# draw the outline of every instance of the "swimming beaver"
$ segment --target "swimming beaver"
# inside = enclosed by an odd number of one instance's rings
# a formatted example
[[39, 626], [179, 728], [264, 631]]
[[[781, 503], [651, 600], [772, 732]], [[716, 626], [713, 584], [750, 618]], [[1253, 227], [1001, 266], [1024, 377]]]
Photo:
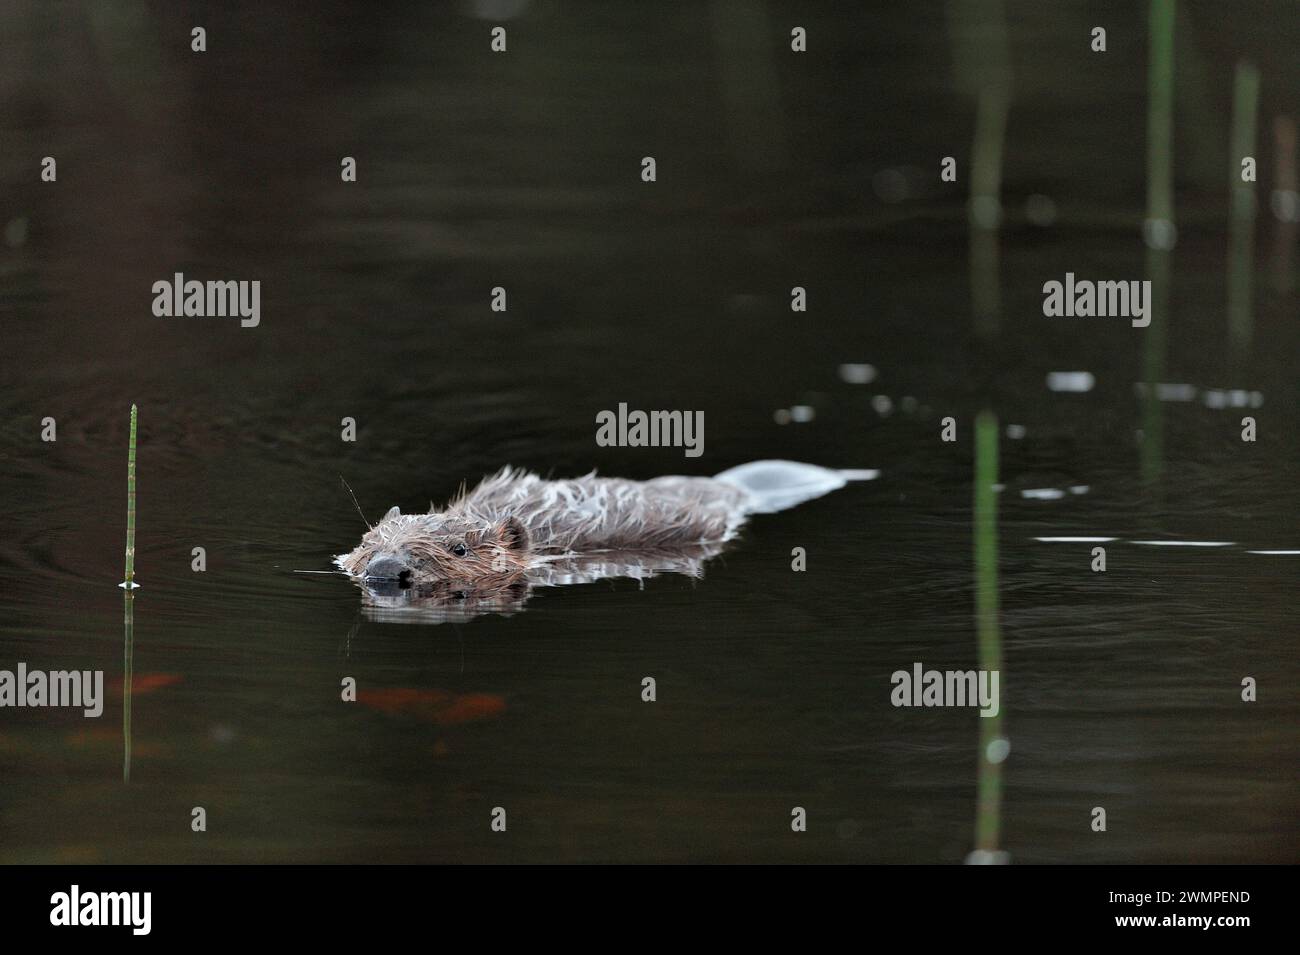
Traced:
[[337, 557], [335, 564], [374, 593], [387, 594], [410, 589], [427, 594], [499, 594], [530, 585], [578, 582], [606, 576], [648, 576], [658, 570], [692, 571], [733, 537], [750, 514], [777, 512], [844, 486], [849, 481], [875, 478], [877, 471], [831, 469], [773, 459], [735, 467], [712, 477], [668, 476], [642, 482], [589, 475], [574, 479], [552, 481], [508, 466], [451, 502], [444, 510], [406, 516], [393, 506], [379, 523], [368, 530], [355, 550]]

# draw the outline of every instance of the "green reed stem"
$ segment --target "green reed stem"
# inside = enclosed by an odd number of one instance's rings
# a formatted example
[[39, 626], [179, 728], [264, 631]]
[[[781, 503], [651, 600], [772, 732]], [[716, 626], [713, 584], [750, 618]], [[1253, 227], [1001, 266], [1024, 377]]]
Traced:
[[1001, 0], [947, 0], [946, 15], [954, 64], [953, 76], [956, 90], [976, 100], [975, 124], [968, 171], [970, 187], [967, 211], [969, 227], [969, 275], [973, 325], [981, 339], [996, 339], [1001, 321], [999, 226], [1001, 219], [1001, 188], [1005, 139], [1012, 86], [1010, 42], [1005, 5]]
[[1174, 80], [1173, 68], [1174, 47], [1175, 0], [1151, 0], [1150, 15], [1147, 138], [1148, 219], [1173, 222], [1172, 155]]
[[996, 335], [1000, 327], [999, 227], [1001, 215], [1000, 193], [1005, 137], [1009, 106], [1009, 96], [1006, 87], [992, 85], [981, 90], [978, 97], [975, 136], [972, 150], [970, 203], [969, 207], [971, 286], [976, 331], [986, 337]]
[[131, 706], [133, 655], [133, 588], [138, 586], [134, 582], [135, 531], [136, 521], [136, 488], [137, 406], [133, 404], [131, 410], [131, 419], [128, 456], [128, 482], [127, 535], [125, 555], [124, 608], [123, 738], [124, 742], [123, 771], [123, 782], [129, 782], [131, 761]]
[[[1274, 194], [1280, 201], [1286, 201], [1283, 197], [1294, 196], [1300, 188], [1300, 176], [1297, 171], [1297, 127], [1294, 118], [1284, 115], [1275, 117], [1273, 125], [1273, 139], [1275, 146], [1273, 177]], [[1290, 295], [1295, 289], [1294, 263], [1297, 229], [1296, 221], [1287, 221], [1282, 215], [1278, 215], [1274, 224], [1273, 282], [1276, 291], [1282, 295]]]
[[1163, 409], [1156, 395], [1156, 384], [1164, 378], [1168, 332], [1172, 244], [1162, 245], [1159, 240], [1172, 234], [1174, 223], [1172, 156], [1174, 81], [1173, 73], [1175, 0], [1151, 0], [1149, 32], [1147, 143], [1147, 234], [1146, 275], [1151, 282], [1150, 325], [1144, 329], [1144, 377], [1146, 384], [1142, 413], [1141, 473], [1147, 482], [1156, 482], [1163, 470]]
[[[974, 551], [975, 569], [975, 604], [979, 667], [983, 671], [998, 671], [1001, 685], [1002, 655], [999, 626], [997, 496], [994, 487], [998, 480], [998, 418], [986, 409], [978, 414], [975, 424]], [[977, 850], [996, 851], [1000, 840], [1001, 776], [1001, 757], [996, 761], [989, 759], [993, 743], [1002, 738], [1002, 706], [996, 716], [980, 718], [980, 748], [978, 768], [975, 846]]]
[[136, 457], [137, 435], [137, 408], [134, 403], [131, 408], [131, 417], [128, 460], [128, 472], [127, 531], [125, 557], [125, 585], [128, 590], [133, 588], [135, 549], [136, 509]]
[[1245, 61], [1237, 63], [1234, 81], [1230, 166], [1230, 192], [1228, 316], [1230, 343], [1235, 356], [1243, 356], [1249, 351], [1253, 334], [1252, 299], [1256, 208], [1255, 183], [1242, 178], [1242, 160], [1255, 154], [1260, 75], [1256, 67]]
[[128, 588], [124, 593], [124, 666], [123, 689], [123, 738], [124, 742], [123, 781], [128, 783], [130, 779], [132, 736], [131, 729], [133, 657], [133, 608], [134, 594]]

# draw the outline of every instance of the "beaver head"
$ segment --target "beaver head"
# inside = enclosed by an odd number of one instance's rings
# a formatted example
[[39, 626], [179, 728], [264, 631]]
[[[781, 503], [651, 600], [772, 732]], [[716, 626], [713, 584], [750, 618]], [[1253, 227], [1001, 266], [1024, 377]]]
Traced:
[[464, 581], [492, 588], [504, 588], [521, 579], [527, 569], [529, 540], [527, 530], [518, 519], [511, 517], [491, 522], [451, 513], [414, 515], [402, 515], [397, 507], [392, 507], [382, 520], [365, 534], [356, 549], [335, 559], [337, 565], [355, 579], [389, 588], [404, 588], [442, 581]]

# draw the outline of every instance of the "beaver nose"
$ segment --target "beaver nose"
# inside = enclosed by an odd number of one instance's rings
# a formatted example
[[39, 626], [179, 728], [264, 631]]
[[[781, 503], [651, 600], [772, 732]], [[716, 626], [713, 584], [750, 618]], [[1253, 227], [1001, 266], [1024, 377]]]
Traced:
[[380, 555], [369, 562], [366, 567], [365, 576], [370, 579], [380, 579], [404, 581], [409, 581], [411, 574], [410, 569], [406, 563], [400, 559], [391, 555]]

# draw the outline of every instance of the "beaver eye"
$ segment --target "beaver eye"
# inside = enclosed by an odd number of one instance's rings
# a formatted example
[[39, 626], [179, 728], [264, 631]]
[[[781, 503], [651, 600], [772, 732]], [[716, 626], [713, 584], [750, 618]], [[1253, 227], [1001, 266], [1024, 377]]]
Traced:
[[468, 548], [464, 543], [458, 542], [450, 548], [453, 554], [458, 557], [465, 557], [468, 553]]

